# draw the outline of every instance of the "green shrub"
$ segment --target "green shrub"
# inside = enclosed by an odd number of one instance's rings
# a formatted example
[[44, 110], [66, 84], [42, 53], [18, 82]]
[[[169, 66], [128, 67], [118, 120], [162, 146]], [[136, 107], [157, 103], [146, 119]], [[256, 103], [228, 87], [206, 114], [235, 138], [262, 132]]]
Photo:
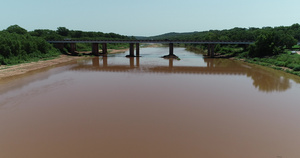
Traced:
[[275, 64], [277, 66], [283, 67], [286, 66], [286, 62], [282, 61], [276, 61]]
[[23, 33], [18, 32], [19, 28], [15, 26], [10, 28], [11, 30], [15, 29], [18, 31], [11, 31], [12, 33], [7, 32], [9, 31], [0, 31], [0, 63], [3, 65], [16, 64], [29, 61], [35, 61], [40, 59], [59, 55], [59, 51], [56, 49], [50, 44], [42, 38], [38, 37], [34, 37], [30, 35], [27, 31], [23, 31]]
[[296, 71], [300, 71], [300, 65], [298, 65], [294, 67], [293, 70]]

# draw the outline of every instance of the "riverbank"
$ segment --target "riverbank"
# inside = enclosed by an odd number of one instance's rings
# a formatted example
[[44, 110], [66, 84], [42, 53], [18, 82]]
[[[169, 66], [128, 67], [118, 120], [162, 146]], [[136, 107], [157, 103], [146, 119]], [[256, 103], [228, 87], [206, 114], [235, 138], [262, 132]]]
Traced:
[[[226, 48], [220, 52], [216, 52], [214, 58], [225, 58], [234, 60], [238, 60], [249, 63], [263, 66], [272, 68], [278, 70], [284, 71], [284, 72], [299, 76], [300, 76], [300, 51], [287, 51], [284, 53], [277, 55], [272, 56], [260, 57], [250, 58], [248, 54], [248, 52], [242, 50], [231, 48]], [[207, 54], [207, 51], [201, 48], [193, 47], [186, 47], [187, 50], [192, 51], [196, 53], [203, 54], [204, 57], [210, 58], [211, 57], [204, 55]]]
[[1, 65], [0, 68], [0, 79], [2, 79], [15, 76], [20, 75], [33, 71], [45, 68], [72, 61], [77, 60], [85, 57], [72, 56], [64, 55], [60, 55], [60, 56], [54, 59], [48, 60], [41, 60], [41, 61], [25, 63], [14, 65], [9, 66], [5, 65]]
[[[84, 52], [79, 52], [77, 53], [84, 55], [82, 56], [60, 55], [53, 59], [46, 60], [42, 60], [35, 62], [31, 62], [14, 65], [0, 65], [0, 80], [6, 78], [12, 77], [25, 74], [30, 72], [45, 68], [54, 66], [65, 63], [69, 62], [74, 61], [85, 58], [89, 58], [89, 56], [84, 56], [91, 53], [89, 52], [91, 51], [88, 51]], [[127, 48], [125, 49], [109, 49], [108, 52], [110, 54], [122, 53], [127, 51], [129, 49]]]
[[289, 53], [287, 52], [282, 54], [271, 56], [269, 56], [258, 58], [259, 57], [251, 58], [241, 55], [230, 57], [230, 59], [238, 60], [254, 64], [272, 68], [278, 70], [279, 70], [292, 74], [299, 76], [300, 76], [300, 52], [293, 53]]

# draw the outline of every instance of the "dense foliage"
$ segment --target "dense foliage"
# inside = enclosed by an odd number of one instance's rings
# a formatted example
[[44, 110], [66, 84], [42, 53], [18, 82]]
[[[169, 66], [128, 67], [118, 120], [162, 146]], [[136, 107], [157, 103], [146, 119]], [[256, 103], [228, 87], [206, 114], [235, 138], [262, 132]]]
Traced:
[[[172, 40], [198, 40], [221, 41], [251, 41], [255, 42], [248, 47], [236, 45], [216, 45], [215, 50], [217, 53], [228, 57], [233, 57], [242, 58], [249, 62], [272, 67], [276, 69], [280, 69], [300, 76], [300, 55], [293, 53], [288, 50], [295, 49], [300, 49], [300, 46], [297, 46], [297, 42], [300, 41], [300, 24], [294, 24], [290, 26], [271, 27], [257, 28], [235, 28], [228, 30], [213, 30], [201, 32], [181, 33], [170, 33], [158, 36], [149, 37], [148, 39], [158, 39], [163, 40], [167, 39]], [[196, 50], [201, 52], [205, 52], [206, 47], [202, 45], [192, 44], [184, 45], [190, 50]]]
[[[201, 32], [185, 33], [170, 33], [158, 36], [149, 37], [149, 39], [159, 39], [182, 40], [198, 40], [219, 41], [256, 41], [250, 48], [249, 55], [252, 57], [259, 57], [276, 55], [284, 52], [284, 48], [291, 48], [292, 46], [297, 44], [297, 41], [300, 41], [300, 24], [294, 24], [291, 26], [270, 27], [258, 28], [235, 28], [227, 30], [213, 30]], [[226, 45], [221, 47], [227, 47]], [[196, 46], [195, 44], [191, 46]], [[205, 47], [202, 48], [205, 49]]]
[[262, 34], [257, 37], [255, 44], [254, 44], [250, 46], [249, 55], [251, 57], [260, 57], [277, 55], [281, 53], [283, 53], [285, 48], [291, 49], [293, 46], [297, 44], [297, 41], [293, 36], [285, 34], [280, 34], [276, 32], [272, 31], [274, 32], [267, 32]]
[[42, 38], [36, 37], [34, 37], [27, 33], [27, 31], [15, 25], [15, 26], [10, 27], [6, 30], [2, 31], [0, 31], [0, 64], [4, 65], [11, 64], [15, 64], [24, 62], [28, 61], [37, 60], [43, 58], [51, 57], [59, 55], [59, 51], [55, 49], [55, 48]]
[[[79, 40], [77, 39], [84, 40], [124, 40], [135, 39], [134, 37], [130, 37], [113, 33], [109, 33], [97, 32], [88, 31], [70, 30], [64, 27], [58, 27], [56, 31], [44, 29], [37, 29], [31, 32], [29, 32], [32, 36], [41, 37], [45, 39], [46, 40], [73, 40]], [[91, 44], [79, 43], [77, 45], [77, 50], [80, 51], [90, 51], [91, 49]], [[128, 44], [108, 44], [108, 49], [119, 48], [128, 47]], [[68, 48], [68, 44], [64, 47]]]
[[227, 30], [213, 30], [200, 32], [182, 33], [169, 33], [157, 36], [153, 36], [148, 38], [151, 39], [157, 39], [188, 40], [200, 40], [231, 41], [254, 41], [256, 40], [258, 36], [267, 32], [276, 32], [279, 34], [284, 35], [282, 34], [290, 35], [296, 39], [296, 40], [300, 41], [300, 25], [298, 24], [294, 24], [291, 26], [286, 26], [274, 27], [253, 28], [254, 27], [248, 28], [235, 28]]
[[90, 31], [84, 31], [74, 30], [70, 30], [64, 27], [58, 27], [56, 31], [45, 29], [37, 29], [28, 33], [33, 36], [41, 37], [47, 40], [59, 40], [70, 39], [74, 40], [78, 39], [83, 40], [104, 40], [123, 39], [131, 39], [134, 37], [130, 37], [113, 33], [94, 32]]
[[[110, 40], [119, 39], [132, 39], [132, 37], [125, 36], [113, 33], [91, 32], [78, 31], [70, 30], [64, 27], [58, 27], [56, 31], [52, 30], [44, 29], [38, 29], [33, 31], [29, 31], [17, 25], [13, 25], [0, 32], [0, 64], [2, 65], [23, 63], [29, 61], [35, 61], [44, 58], [59, 56], [60, 52], [46, 41], [51, 40], [61, 40], [70, 39], [74, 40], [78, 39], [85, 40], [102, 40], [106, 39]], [[77, 48], [79, 51], [84, 50], [91, 50], [91, 44], [77, 44]], [[127, 45], [121, 44], [109, 44], [107, 48], [113, 48], [128, 47]], [[69, 45], [64, 45], [68, 49]]]

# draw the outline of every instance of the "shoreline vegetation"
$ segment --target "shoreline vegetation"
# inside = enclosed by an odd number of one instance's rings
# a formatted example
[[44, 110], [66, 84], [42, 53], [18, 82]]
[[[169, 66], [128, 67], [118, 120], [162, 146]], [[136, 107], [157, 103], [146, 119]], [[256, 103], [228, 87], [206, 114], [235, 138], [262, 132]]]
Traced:
[[[39, 60], [40, 61], [35, 61], [18, 64], [12, 65], [0, 65], [0, 80], [25, 74], [31, 72], [46, 68], [53, 67], [58, 65], [67, 63], [79, 60], [81, 59], [90, 58], [91, 56], [87, 55], [92, 51], [82, 51], [77, 53], [83, 54], [81, 55], [83, 56], [73, 56], [64, 54], [58, 55], [60, 56]], [[109, 54], [113, 54], [126, 52], [129, 49], [109, 49]]]
[[[278, 70], [284, 71], [284, 72], [299, 76], [300, 76], [300, 51], [295, 51], [285, 50], [284, 52], [277, 55], [260, 57], [249, 57], [247, 51], [242, 49], [241, 47], [240, 49], [234, 48], [227, 48], [229, 52], [221, 52], [221, 54], [218, 50], [214, 58], [222, 58], [226, 59], [237, 60], [249, 63], [263, 66], [272, 68]], [[207, 50], [199, 49], [201, 48], [191, 47], [186, 47], [186, 49], [192, 51], [197, 52], [202, 55], [203, 53], [204, 57], [210, 58], [205, 55], [206, 53], [207, 55]]]
[[[33, 31], [28, 31], [21, 27], [17, 25], [11, 25], [7, 29], [0, 31], [0, 79], [25, 74], [25, 73], [60, 64], [86, 57], [91, 48], [90, 44], [85, 44], [83, 43], [77, 44], [77, 49], [78, 53], [77, 56], [70, 56], [68, 52], [70, 52], [70, 45], [66, 44], [64, 48], [58, 49], [54, 45], [47, 42], [49, 40], [81, 39], [88, 40], [124, 40], [135, 39], [134, 37], [130, 37], [117, 34], [113, 33], [91, 32], [87, 32], [75, 30], [70, 30], [64, 27], [58, 27], [56, 31], [44, 29], [37, 29]], [[109, 44], [107, 45], [109, 53], [116, 53], [123, 52], [127, 51], [127, 45], [121, 44]]]
[[[70, 44], [65, 44], [63, 48], [56, 48], [54, 44], [50, 44], [46, 41], [51, 40], [64, 40], [69, 39], [75, 40], [79, 39], [86, 40], [131, 40], [136, 38], [121, 35], [113, 33], [91, 32], [87, 32], [75, 30], [70, 30], [64, 27], [58, 27], [56, 31], [50, 30], [45, 30], [39, 29], [32, 31], [28, 31], [21, 27], [17, 25], [13, 25], [0, 32], [0, 65], [12, 65], [34, 61], [38, 61], [42, 59], [54, 58], [62, 54], [68, 54], [70, 51]], [[91, 49], [91, 45], [86, 43], [79, 43], [76, 48], [78, 52], [88, 51]], [[124, 48], [122, 49], [129, 47], [125, 44], [108, 44], [107, 48], [112, 50]]]
[[[264, 66], [271, 67], [275, 69], [284, 71], [295, 75], [300, 76], [300, 55], [298, 54], [300, 50], [300, 45], [297, 44], [300, 42], [300, 24], [294, 24], [290, 26], [269, 27], [257, 28], [235, 28], [228, 30], [213, 30], [201, 32], [185, 33], [171, 33], [158, 36], [150, 37], [156, 40], [160, 39], [179, 40], [187, 40], [194, 41], [192, 40], [217, 41], [254, 41], [254, 43], [248, 46], [242, 45], [215, 45], [215, 51], [216, 55], [215, 58], [229, 58], [243, 61]], [[204, 45], [186, 44], [181, 46], [185, 47], [189, 50], [193, 50], [201, 52], [202, 54], [206, 54], [207, 48], [208, 47]]]

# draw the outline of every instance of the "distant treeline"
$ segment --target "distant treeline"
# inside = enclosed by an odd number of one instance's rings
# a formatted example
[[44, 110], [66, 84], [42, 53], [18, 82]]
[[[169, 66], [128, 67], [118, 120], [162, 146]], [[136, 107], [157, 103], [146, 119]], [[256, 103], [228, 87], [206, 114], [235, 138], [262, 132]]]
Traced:
[[[237, 45], [216, 45], [215, 50], [222, 58], [223, 56], [241, 58], [248, 62], [270, 67], [300, 76], [300, 55], [290, 52], [291, 48], [300, 50], [300, 46], [296, 44], [300, 39], [300, 24], [294, 24], [290, 26], [271, 27], [255, 28], [235, 28], [227, 30], [213, 30], [201, 32], [181, 33], [170, 33], [158, 36], [149, 37], [148, 39], [158, 39], [163, 40], [167, 39], [172, 40], [188, 40], [223, 41], [254, 41], [255, 43], [250, 45], [249, 47], [245, 47]], [[184, 45], [189, 49], [205, 51], [206, 46], [194, 44]]]
[[46, 40], [61, 40], [70, 39], [77, 40], [75, 39], [88, 40], [100, 40], [119, 39], [125, 39], [123, 40], [130, 39], [134, 39], [134, 37], [130, 37], [113, 33], [94, 32], [90, 31], [70, 30], [65, 27], [58, 27], [57, 30], [39, 29], [29, 32], [30, 35], [44, 38]]
[[[76, 39], [85, 40], [122, 40], [135, 39], [134, 37], [130, 37], [113, 33], [106, 33], [100, 32], [86, 31], [74, 30], [70, 30], [65, 27], [58, 27], [57, 30], [41, 29], [37, 29], [33, 31], [29, 32], [30, 35], [43, 38], [46, 40], [78, 40]], [[91, 49], [91, 44], [85, 43], [78, 43], [77, 46], [77, 50], [80, 51], [90, 51]], [[108, 44], [108, 49], [125, 48], [129, 46], [126, 44]], [[69, 45], [65, 45], [66, 49], [69, 49]]]
[[[62, 53], [46, 41], [49, 40], [59, 40], [72, 39], [74, 40], [79, 39], [92, 40], [115, 39], [131, 39], [134, 37], [129, 37], [113, 33], [91, 32], [78, 31], [70, 30], [64, 27], [58, 27], [57, 30], [38, 29], [33, 31], [29, 31], [17, 25], [13, 25], [0, 32], [0, 65], [16, 64], [30, 61], [34, 61], [46, 58], [49, 58], [57, 56]], [[88, 44], [80, 44], [76, 47], [80, 50], [90, 50], [91, 46]], [[112, 48], [119, 47], [127, 47], [120, 44], [116, 44], [114, 45], [108, 45]]]
[[[158, 36], [149, 37], [149, 39], [158, 39], [181, 40], [195, 40], [216, 41], [255, 41], [255, 43], [249, 47], [249, 57], [260, 57], [272, 55], [276, 55], [282, 53], [283, 53], [284, 49], [289, 49], [296, 45], [298, 41], [300, 41], [300, 24], [294, 24], [290, 26], [271, 27], [255, 28], [235, 28], [227, 30], [213, 30], [201, 32], [181, 33], [170, 33]], [[221, 49], [218, 45], [219, 50], [224, 51], [227, 49]], [[200, 46], [194, 45], [187, 45], [190, 46], [198, 47]], [[227, 46], [220, 46], [223, 47], [229, 47]]]
[[252, 27], [248, 28], [239, 28], [237, 27], [232, 29], [220, 30], [213, 30], [200, 32], [180, 33], [169, 33], [157, 36], [148, 37], [148, 38], [153, 39], [158, 39], [162, 40], [162, 39], [183, 40], [199, 40], [220, 41], [254, 41], [261, 35], [266, 33], [267, 32], [275, 32], [278, 34], [283, 35], [287, 35], [291, 36], [297, 40], [300, 41], [300, 25], [298, 24], [294, 24], [290, 26], [270, 27], [256, 28]]

